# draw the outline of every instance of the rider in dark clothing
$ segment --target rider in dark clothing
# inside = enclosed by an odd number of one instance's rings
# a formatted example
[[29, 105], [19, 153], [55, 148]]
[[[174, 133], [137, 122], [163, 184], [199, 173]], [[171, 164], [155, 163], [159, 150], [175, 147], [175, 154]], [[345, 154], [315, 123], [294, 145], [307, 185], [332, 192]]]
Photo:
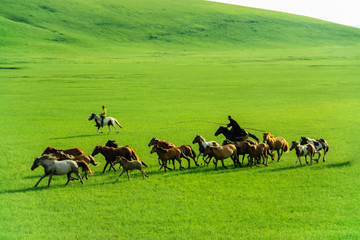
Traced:
[[228, 116], [228, 120], [231, 122], [228, 124], [227, 123], [227, 127], [232, 127], [231, 132], [232, 130], [232, 133], [235, 137], [240, 136], [246, 136], [247, 134], [245, 130], [241, 128], [237, 122], [233, 119], [232, 120], [231, 116]]

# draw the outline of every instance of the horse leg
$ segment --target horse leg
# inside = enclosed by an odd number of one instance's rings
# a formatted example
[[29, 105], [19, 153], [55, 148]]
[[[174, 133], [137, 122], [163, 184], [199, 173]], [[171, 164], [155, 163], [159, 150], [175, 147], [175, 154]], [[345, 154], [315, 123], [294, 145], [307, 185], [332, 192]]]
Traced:
[[68, 172], [67, 175], [67, 181], [65, 185], [66, 186], [67, 186], [71, 178], [71, 172]]
[[115, 182], [119, 181], [118, 180], [125, 171], [124, 168], [122, 172], [116, 180]]
[[109, 163], [107, 160], [102, 173], [104, 173], [106, 169], [106, 168]]
[[45, 178], [48, 174], [45, 173], [38, 181], [35, 185], [34, 187], [38, 187], [37, 186], [41, 180]]
[[317, 162], [318, 163], [321, 156], [321, 153], [319, 149], [318, 154], [318, 159], [316, 160]]
[[139, 170], [143, 173], [142, 174], [144, 180], [146, 176], [147, 178], [148, 176], [143, 169], [141, 169]]
[[[216, 157], [213, 161], [213, 162], [215, 166], [215, 170], [217, 170], [217, 160]], [[209, 160], [209, 162], [210, 162], [210, 161]]]
[[226, 170], [227, 168], [224, 164], [224, 159], [221, 159], [222, 165]]
[[305, 160], [306, 164], [308, 164], [307, 157], [307, 155], [305, 155]]
[[300, 167], [301, 165], [301, 161], [300, 157], [298, 157], [295, 164], [294, 168], [296, 168], [297, 163], [300, 159]]
[[[181, 164], [181, 158], [179, 156], [176, 160], [178, 161], [180, 166], [180, 170], [184, 169], [183, 168]], [[174, 159], [173, 160], [174, 162]]]
[[[75, 172], [75, 173], [79, 178], [81, 183], [84, 184], [83, 180], [79, 172]], [[87, 176], [87, 170], [86, 172], [86, 178]]]
[[110, 125], [108, 124], [109, 131], [108, 134], [110, 133], [111, 129]]
[[[111, 161], [110, 164], [112, 168], [113, 168], [115, 172], [117, 171]], [[120, 163], [119, 170], [121, 168], [121, 164]]]
[[278, 161], [279, 163], [280, 159], [280, 150], [277, 150], [278, 158], [277, 162]]

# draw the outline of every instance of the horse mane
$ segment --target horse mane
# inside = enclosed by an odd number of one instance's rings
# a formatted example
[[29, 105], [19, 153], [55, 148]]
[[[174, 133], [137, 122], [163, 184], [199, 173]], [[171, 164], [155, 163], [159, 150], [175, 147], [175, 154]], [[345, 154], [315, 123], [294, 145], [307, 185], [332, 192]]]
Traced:
[[206, 142], [205, 138], [200, 135], [196, 135], [198, 136], [199, 136], [199, 137], [202, 141]]

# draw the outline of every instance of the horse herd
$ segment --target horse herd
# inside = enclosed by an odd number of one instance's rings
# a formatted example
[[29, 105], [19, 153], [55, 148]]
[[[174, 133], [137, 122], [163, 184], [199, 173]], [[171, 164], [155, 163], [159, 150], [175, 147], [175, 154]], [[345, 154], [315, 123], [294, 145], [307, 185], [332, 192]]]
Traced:
[[[151, 139], [148, 145], [151, 149], [150, 154], [157, 153], [160, 170], [163, 168], [165, 172], [172, 169], [168, 167], [168, 163], [172, 162], [173, 169], [175, 169], [175, 161], [179, 162], [179, 169], [183, 170], [182, 159], [186, 159], [188, 168], [192, 159], [195, 165], [199, 166], [198, 160], [201, 155], [204, 165], [208, 166], [212, 159], [216, 170], [218, 161], [220, 160], [224, 168], [228, 168], [224, 164], [224, 160], [230, 158], [233, 162], [234, 168], [241, 167], [244, 163], [244, 159], [247, 154], [248, 164], [251, 168], [254, 165], [259, 166], [262, 159], [262, 164], [268, 167], [268, 159], [269, 155], [274, 161], [275, 157], [274, 152], [277, 152], [277, 161], [280, 161], [282, 154], [295, 149], [297, 158], [294, 168], [299, 160], [301, 165], [301, 157], [305, 157], [306, 164], [308, 155], [311, 160], [311, 164], [313, 164], [314, 156], [317, 152], [319, 158], [315, 159], [318, 163], [321, 155], [320, 150], [324, 150], [323, 159], [325, 163], [325, 156], [329, 149], [327, 142], [323, 139], [311, 139], [307, 137], [301, 137], [300, 142], [292, 141], [290, 148], [287, 141], [282, 137], [274, 137], [268, 131], [263, 134], [263, 142], [255, 141], [246, 138], [242, 139], [234, 140], [225, 139], [221, 145], [214, 141], [206, 141], [204, 137], [197, 135], [192, 142], [192, 144], [198, 144], [199, 152], [197, 155], [190, 145], [183, 145], [176, 147], [173, 143], [155, 138]], [[44, 177], [49, 176], [48, 185], [49, 187], [53, 175], [67, 175], [67, 180], [66, 185], [72, 180], [79, 180], [82, 184], [84, 176], [88, 180], [88, 173], [94, 174], [89, 165], [99, 166], [94, 157], [99, 153], [103, 155], [106, 161], [102, 174], [109, 165], [109, 171], [112, 169], [116, 172], [115, 164], [119, 163], [123, 170], [116, 181], [126, 172], [130, 181], [129, 170], [137, 169], [142, 172], [143, 178], [148, 177], [142, 166], [149, 167], [146, 163], [140, 161], [138, 156], [132, 148], [127, 145], [123, 146], [118, 146], [115, 141], [110, 140], [104, 145], [97, 145], [94, 149], [91, 155], [86, 155], [82, 149], [76, 148], [63, 150], [51, 147], [47, 147], [40, 157], [36, 157], [30, 170], [33, 170], [40, 165], [44, 167], [45, 172], [35, 185], [35, 188]], [[83, 173], [82, 178], [79, 172], [80, 167]], [[72, 178], [71, 173], [75, 174], [77, 178]], [[240, 164], [240, 156], [242, 156], [242, 160]]]

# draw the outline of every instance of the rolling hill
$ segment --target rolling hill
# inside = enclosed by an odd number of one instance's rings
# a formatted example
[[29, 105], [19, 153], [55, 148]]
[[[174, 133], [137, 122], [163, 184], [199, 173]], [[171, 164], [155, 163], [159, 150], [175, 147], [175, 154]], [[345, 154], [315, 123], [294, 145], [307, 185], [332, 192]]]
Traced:
[[142, 49], [210, 47], [217, 48], [255, 48], [307, 46], [339, 45], [346, 46], [360, 43], [360, 30], [355, 28], [340, 25], [305, 17], [276, 12], [222, 4], [200, 0], [190, 0], [174, 1], [166, 0], [148, 1], [144, 0], [120, 1], [113, 0], [105, 1], [94, 0], [62, 1], [41, 2], [33, 0], [23, 1], [3, 0], [0, 12], [0, 47], [2, 52], [13, 52], [17, 50], [23, 52], [54, 52], [71, 51], [75, 49], [90, 49], [104, 51], [119, 48], [130, 48]]

